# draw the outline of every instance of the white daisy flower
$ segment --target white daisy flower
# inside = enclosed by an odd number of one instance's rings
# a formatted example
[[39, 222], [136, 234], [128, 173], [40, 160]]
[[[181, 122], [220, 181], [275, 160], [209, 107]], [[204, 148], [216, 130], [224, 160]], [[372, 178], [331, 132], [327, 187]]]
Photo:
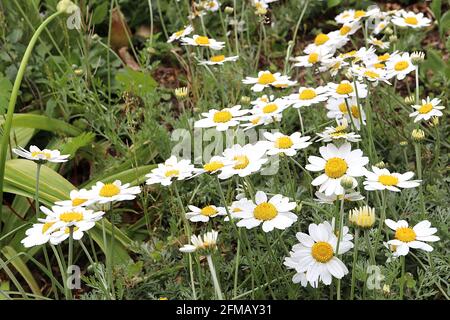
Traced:
[[367, 179], [363, 182], [365, 190], [384, 190], [386, 189], [390, 191], [401, 192], [400, 188], [410, 188], [419, 187], [421, 180], [409, 180], [414, 176], [414, 172], [407, 172], [403, 174], [397, 173], [392, 173], [387, 169], [384, 168], [382, 169], [372, 166], [372, 172], [366, 170], [365, 175]]
[[99, 181], [92, 187], [91, 191], [92, 195], [92, 199], [102, 204], [110, 202], [119, 201], [131, 200], [135, 199], [137, 194], [141, 193], [141, 188], [138, 186], [130, 187], [130, 183], [122, 184], [121, 180], [116, 180], [112, 183], [104, 183]]
[[79, 190], [72, 190], [69, 195], [70, 200], [58, 201], [54, 203], [57, 205], [67, 207], [74, 207], [83, 206], [83, 207], [91, 205], [93, 202], [92, 200], [93, 196], [92, 192], [85, 189], [81, 189]]
[[182, 45], [190, 45], [195, 46], [208, 47], [213, 50], [220, 50], [224, 48], [225, 43], [223, 42], [216, 41], [215, 39], [207, 38], [209, 37], [205, 36], [194, 35], [192, 38], [188, 37], [184, 37], [181, 39], [182, 43]]
[[241, 110], [241, 105], [237, 105], [230, 108], [225, 108], [221, 110], [212, 109], [205, 113], [202, 113], [203, 119], [196, 121], [194, 125], [195, 128], [210, 128], [215, 127], [219, 131], [227, 131], [230, 127], [234, 127], [239, 124], [239, 120], [236, 118], [248, 113], [248, 110]]
[[332, 58], [333, 56], [333, 52], [331, 52], [331, 49], [327, 47], [322, 47], [324, 48], [317, 48], [306, 54], [306, 55], [294, 57], [290, 60], [294, 62], [293, 66], [298, 67], [311, 67], [319, 64]]
[[390, 85], [392, 84], [387, 80], [388, 78], [388, 74], [386, 70], [377, 68], [367, 68], [359, 66], [354, 65], [350, 70], [351, 70], [352, 74], [358, 78], [358, 80], [366, 79], [376, 85], [381, 81]]
[[304, 52], [309, 54], [315, 52], [321, 48], [327, 48], [332, 55], [336, 50], [343, 47], [349, 40], [349, 38], [341, 35], [339, 30], [337, 31], [331, 32], [327, 34], [321, 33], [316, 36], [313, 43], [309, 44], [304, 50]]
[[300, 108], [304, 106], [309, 106], [328, 100], [328, 94], [327, 96], [328, 91], [327, 87], [320, 86], [316, 88], [310, 87], [300, 87], [298, 93], [289, 95], [286, 99], [291, 103], [294, 108]]
[[[70, 237], [70, 227], [63, 227], [53, 232], [50, 239], [50, 243], [54, 245], [56, 245], [64, 241]], [[80, 240], [83, 236], [85, 231], [88, 231], [82, 229], [78, 227], [73, 227], [72, 235], [74, 240]]]
[[361, 141], [361, 136], [353, 132], [348, 132], [348, 122], [346, 118], [336, 120], [338, 125], [335, 127], [326, 127], [322, 133], [316, 133], [320, 138], [316, 141], [330, 142], [343, 139], [349, 142], [356, 142]]
[[241, 117], [238, 119], [244, 123], [240, 123], [241, 127], [245, 128], [244, 131], [248, 130], [260, 125], [267, 125], [274, 122], [274, 119], [276, 122], [280, 122], [282, 118], [282, 113], [279, 113], [272, 116], [261, 115], [255, 114]]
[[35, 246], [41, 245], [47, 243], [50, 239], [52, 234], [55, 230], [54, 225], [56, 221], [50, 221], [48, 222], [38, 223], [34, 224], [31, 228], [27, 229], [25, 233], [26, 237], [20, 242], [25, 246], [23, 247], [29, 248]]
[[218, 232], [213, 230], [212, 231], [205, 233], [202, 238], [202, 236], [192, 235], [191, 238], [191, 242], [192, 244], [185, 245], [179, 249], [182, 252], [187, 253], [191, 253], [199, 250], [204, 251], [204, 250], [208, 251], [212, 251], [216, 249], [217, 247]]
[[365, 98], [367, 95], [367, 86], [364, 84], [356, 81], [356, 89], [354, 83], [347, 81], [349, 80], [344, 80], [337, 84], [331, 82], [327, 84], [328, 90], [329, 95], [335, 98], [343, 98], [356, 97], [356, 91], [359, 98]]
[[437, 98], [430, 99], [430, 97], [425, 98], [427, 99], [422, 99], [422, 104], [420, 105], [415, 105], [411, 106], [416, 110], [408, 116], [413, 117], [415, 117], [414, 122], [418, 122], [422, 120], [428, 121], [431, 117], [439, 117], [443, 115], [442, 111], [440, 111], [446, 108], [444, 106], [440, 106], [441, 100]]
[[[231, 217], [233, 219], [239, 219], [241, 218], [235, 215], [243, 211], [245, 207], [249, 207], [253, 202], [250, 200], [246, 198], [244, 194], [238, 194], [236, 197], [236, 201], [233, 201], [231, 205], [228, 209]], [[229, 219], [227, 215], [224, 220], [225, 221], [229, 221]]]
[[398, 26], [403, 27], [419, 28], [426, 27], [431, 25], [431, 20], [428, 18], [424, 17], [424, 14], [422, 13], [407, 12], [403, 10], [401, 10], [396, 13], [396, 16], [392, 18], [392, 23]]
[[240, 56], [235, 56], [225, 57], [225, 55], [214, 55], [216, 56], [212, 56], [209, 60], [199, 62], [199, 65], [222, 65], [226, 62], [237, 61], [239, 57]]
[[12, 151], [19, 156], [25, 158], [29, 160], [41, 162], [47, 162], [45, 161], [56, 163], [64, 162], [68, 161], [68, 157], [71, 155], [61, 155], [59, 150], [55, 150], [44, 149], [42, 150], [37, 147], [37, 146], [31, 145], [28, 151], [20, 146], [18, 149], [13, 148]]
[[169, 38], [167, 42], [170, 43], [176, 40], [178, 40], [190, 34], [194, 29], [191, 25], [187, 25], [189, 26], [186, 26], [182, 29], [172, 34]]
[[431, 227], [431, 223], [427, 220], [422, 221], [415, 225], [413, 228], [409, 227], [408, 222], [404, 220], [400, 220], [396, 222], [387, 218], [384, 223], [391, 229], [395, 231], [395, 239], [388, 241], [387, 244], [395, 247], [394, 256], [406, 256], [409, 252], [410, 248], [423, 250], [427, 252], [433, 251], [433, 248], [425, 242], [435, 242], [440, 240], [440, 237], [433, 235], [437, 232], [436, 228]]
[[335, 17], [336, 22], [341, 23], [339, 24], [351, 23], [357, 21], [358, 21], [363, 18], [368, 17], [374, 16], [380, 13], [380, 9], [378, 7], [374, 7], [374, 8], [367, 10], [369, 11], [361, 10], [356, 10], [352, 9], [346, 10], [340, 14]]
[[340, 55], [339, 56], [345, 59], [351, 59], [353, 63], [356, 63], [361, 61], [365, 62], [369, 61], [373, 61], [377, 57], [376, 55], [376, 51], [375, 47], [371, 46], [369, 47], [370, 48], [362, 47], [356, 51], [357, 50], [354, 50], [344, 53]]
[[[349, 233], [349, 227], [344, 225], [342, 228], [341, 245], [343, 244], [346, 247], [353, 248], [353, 243], [351, 242], [353, 239], [353, 235]], [[328, 230], [336, 235], [337, 239], [339, 236], [339, 230], [336, 225], [335, 220], [333, 216], [331, 223], [327, 221], [322, 222]]]
[[299, 218], [295, 214], [291, 212], [296, 206], [296, 202], [289, 202], [289, 198], [283, 196], [279, 194], [275, 195], [268, 200], [267, 195], [262, 191], [258, 191], [255, 196], [255, 203], [251, 202], [244, 204], [242, 209], [243, 211], [235, 213], [235, 216], [242, 219], [236, 224], [239, 227], [246, 227], [247, 229], [251, 229], [262, 224], [262, 228], [264, 232], [271, 232], [274, 228], [283, 230], [291, 226]]
[[331, 76], [335, 77], [338, 73], [338, 71], [349, 65], [342, 56], [337, 56], [339, 57], [333, 57], [325, 59], [321, 62], [321, 64], [319, 68], [319, 72], [323, 72], [328, 71], [330, 72]]
[[352, 22], [344, 23], [342, 27], [337, 31], [332, 32], [332, 34], [337, 33], [341, 36], [343, 37], [352, 35], [358, 31], [361, 27], [361, 23], [359, 21], [356, 21]]
[[296, 83], [289, 80], [288, 76], [281, 76], [281, 73], [275, 73], [273, 74], [269, 71], [260, 71], [257, 78], [251, 77], [247, 77], [241, 81], [245, 84], [253, 84], [251, 90], [255, 92], [260, 92], [266, 88], [270, 86], [276, 87], [281, 86], [287, 85], [286, 86], [292, 85]]
[[381, 40], [371, 36], [367, 42], [375, 46], [380, 48], [381, 49], [388, 49], [390, 44], [387, 40], [387, 42], [384, 42]]
[[[347, 123], [353, 123], [358, 131], [361, 127], [361, 121], [365, 126], [366, 120], [366, 116], [364, 111], [362, 107], [360, 108], [358, 107], [356, 98], [347, 99], [347, 104], [345, 99], [340, 99], [330, 98], [327, 102], [326, 107], [329, 111], [327, 113], [327, 117], [333, 119], [346, 119]], [[350, 109], [350, 115], [348, 110]]]
[[376, 35], [377, 35], [381, 32], [387, 27], [390, 22], [390, 18], [388, 17], [387, 17], [382, 20], [376, 23], [375, 27], [374, 25], [374, 30], [371, 32]]
[[194, 169], [195, 174], [191, 177], [193, 178], [201, 174], [206, 173], [213, 174], [217, 173], [222, 170], [225, 167], [233, 166], [235, 164], [234, 161], [231, 161], [221, 156], [213, 156], [208, 162], [204, 164], [202, 168], [198, 168]]
[[353, 181], [353, 187], [356, 187], [357, 183], [355, 177], [360, 177], [364, 175], [364, 166], [368, 163], [369, 159], [363, 156], [363, 152], [359, 149], [351, 150], [351, 144], [346, 142], [339, 147], [333, 144], [328, 144], [319, 148], [322, 158], [315, 156], [309, 156], [308, 161], [310, 162], [305, 167], [308, 171], [318, 172], [323, 171], [325, 172], [313, 180], [311, 184], [315, 186], [320, 186], [319, 192], [324, 192], [328, 196], [333, 194], [340, 195], [344, 194], [344, 190], [340, 183], [342, 178], [347, 177], [351, 178]]
[[240, 177], [244, 177], [256, 172], [260, 170], [263, 164], [264, 164], [269, 160], [264, 157], [266, 151], [265, 146], [259, 143], [254, 144], [256, 145], [249, 144], [242, 146], [237, 144], [231, 147], [224, 150], [223, 155], [227, 160], [235, 162], [234, 166], [224, 167], [222, 171], [218, 176], [221, 179], [227, 179], [234, 175], [239, 175]]
[[401, 53], [392, 54], [386, 62], [386, 69], [390, 77], [397, 77], [398, 80], [403, 80], [410, 72], [415, 71], [417, 67], [412, 63], [409, 53], [405, 52]]
[[205, 9], [208, 11], [214, 12], [219, 10], [220, 9], [220, 5], [219, 1], [215, 0], [204, 0], [206, 1], [202, 1], [201, 3], [204, 9]]
[[318, 225], [314, 224], [309, 224], [309, 234], [300, 232], [295, 235], [300, 243], [293, 246], [290, 256], [285, 258], [284, 265], [290, 268], [295, 269], [297, 273], [306, 273], [306, 279], [312, 287], [317, 288], [319, 281], [326, 285], [330, 285], [333, 277], [341, 279], [348, 273], [348, 269], [340, 259], [335, 255], [347, 253], [353, 246], [350, 241], [341, 241], [339, 245], [339, 252], [336, 252], [338, 239], [331, 229], [329, 224], [322, 223]]
[[[338, 195], [334, 194], [330, 195], [325, 195], [327, 194], [317, 191], [315, 193], [316, 199], [313, 199], [316, 201], [320, 203], [327, 204], [334, 204], [336, 200], [337, 201], [341, 201], [342, 199], [342, 195]], [[364, 197], [360, 193], [355, 191], [356, 192], [345, 193], [344, 198], [345, 201], [355, 202], [356, 201], [360, 201], [364, 199]]]
[[202, 208], [199, 208], [195, 206], [191, 205], [188, 206], [188, 207], [190, 211], [186, 213], [186, 218], [192, 222], [207, 222], [212, 218], [216, 217], [217, 216], [222, 216], [227, 214], [225, 208], [223, 207], [217, 207], [213, 205], [209, 205]]
[[164, 186], [168, 186], [171, 185], [174, 179], [179, 180], [183, 180], [188, 178], [192, 176], [192, 172], [195, 170], [193, 165], [191, 164], [190, 160], [184, 159], [178, 161], [175, 155], [173, 155], [163, 163], [158, 164], [158, 167], [154, 169], [150, 173], [145, 176], [149, 178], [145, 183], [149, 185], [159, 183]]
[[272, 95], [269, 101], [256, 104], [250, 111], [253, 115], [257, 116], [274, 118], [278, 119], [278, 117], [281, 121], [281, 115], [283, 111], [287, 108], [288, 108], [289, 102], [288, 100], [282, 98], [278, 98], [274, 100]]
[[302, 137], [300, 132], [295, 132], [289, 136], [283, 134], [279, 132], [272, 133], [268, 132], [264, 132], [264, 137], [269, 141], [264, 141], [267, 149], [267, 155], [273, 156], [274, 155], [283, 154], [289, 156], [294, 156], [298, 150], [306, 148], [311, 144], [309, 135]]

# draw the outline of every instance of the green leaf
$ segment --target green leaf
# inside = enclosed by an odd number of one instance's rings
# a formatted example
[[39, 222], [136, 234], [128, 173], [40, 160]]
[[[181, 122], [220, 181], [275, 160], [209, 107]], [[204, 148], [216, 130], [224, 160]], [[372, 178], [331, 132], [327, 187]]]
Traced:
[[450, 31], [450, 10], [443, 14], [439, 22], [439, 28], [441, 37], [443, 36], [446, 31], [447, 33], [449, 29]]
[[98, 24], [102, 23], [105, 19], [107, 15], [109, 6], [108, 2], [103, 2], [103, 3], [96, 7], [94, 10], [92, 17], [92, 24]]
[[439, 22], [441, 17], [441, 0], [433, 0], [431, 4], [430, 3], [430, 7], [433, 13], [436, 20], [437, 21]]
[[[58, 132], [70, 136], [77, 136], [81, 134], [81, 130], [61, 120], [53, 119], [46, 116], [34, 114], [14, 114], [13, 117], [12, 127], [15, 128], [19, 127], [26, 128], [30, 128], [48, 131], [53, 132]], [[5, 119], [0, 118], [0, 125], [2, 125]]]
[[327, 0], [327, 4], [328, 8], [331, 8], [336, 6], [340, 4], [341, 2], [341, 0]]
[[7, 108], [13, 85], [12, 84], [9, 79], [5, 77], [1, 72], [0, 75], [0, 114], [4, 114]]
[[135, 71], [128, 67], [126, 67], [118, 72], [115, 78], [123, 92], [124, 91], [132, 92], [140, 96], [144, 96], [148, 94], [152, 93], [157, 85], [156, 81], [147, 73], [139, 71]]
[[41, 296], [43, 295], [37, 283], [32, 274], [21, 257], [17, 256], [17, 252], [11, 246], [6, 246], [0, 250], [6, 258], [11, 261], [9, 261], [20, 274], [27, 283], [34, 294]]

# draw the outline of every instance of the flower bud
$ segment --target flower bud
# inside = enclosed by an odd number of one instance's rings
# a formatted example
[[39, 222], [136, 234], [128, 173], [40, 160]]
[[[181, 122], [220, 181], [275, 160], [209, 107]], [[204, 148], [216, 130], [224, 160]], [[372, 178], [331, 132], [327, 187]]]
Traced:
[[411, 54], [411, 60], [414, 65], [418, 65], [422, 63], [425, 59], [425, 53], [423, 52], [416, 51]]
[[186, 87], [175, 88], [175, 97], [176, 95], [177, 99], [182, 100], [186, 99], [188, 95], [188, 88]]
[[340, 182], [340, 185], [346, 190], [353, 188], [354, 184], [354, 182], [353, 178], [346, 176], [342, 178]]
[[414, 129], [411, 134], [412, 140], [418, 143], [419, 143], [423, 141], [425, 137], [425, 134], [423, 130], [421, 129]]
[[78, 6], [73, 3], [72, 1], [68, 0], [61, 0], [57, 5], [57, 11], [60, 12], [68, 14], [71, 14], [77, 10], [79, 10]]
[[250, 97], [246, 96], [242, 96], [240, 100], [243, 105], [248, 105], [250, 103], [251, 99]]
[[363, 206], [363, 207], [356, 208], [350, 211], [349, 214], [349, 222], [356, 226], [357, 227], [361, 228], [366, 229], [372, 228], [375, 223], [375, 209], [367, 206]]
[[227, 14], [232, 14], [234, 12], [234, 8], [232, 7], [227, 6], [226, 8], [225, 6], [224, 12]]

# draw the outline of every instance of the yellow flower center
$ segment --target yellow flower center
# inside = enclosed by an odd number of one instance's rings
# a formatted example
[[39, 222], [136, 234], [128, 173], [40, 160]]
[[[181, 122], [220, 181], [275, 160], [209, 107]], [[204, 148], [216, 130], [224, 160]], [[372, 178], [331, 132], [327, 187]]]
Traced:
[[50, 228], [56, 223], [54, 222], [47, 222], [43, 225], [42, 230], [42, 234], [45, 234], [49, 229]]
[[262, 117], [257, 117], [253, 119], [252, 118], [251, 123], [255, 125], [258, 124], [261, 118]]
[[47, 159], [51, 158], [51, 154], [46, 152], [40, 151], [35, 151], [31, 153], [31, 155], [32, 157], [43, 156]]
[[223, 55], [215, 55], [217, 56], [212, 56], [210, 59], [211, 62], [221, 62], [225, 60], [225, 56]]
[[242, 209], [240, 208], [235, 208], [231, 211], [235, 213], [238, 212], [242, 212]]
[[171, 170], [167, 170], [165, 173], [166, 178], [167, 177], [171, 177], [178, 176], [180, 172], [178, 171], [180, 170], [172, 169]]
[[416, 239], [416, 235], [415, 231], [411, 228], [407, 227], [400, 227], [402, 228], [398, 228], [395, 233], [395, 238], [403, 242], [410, 242], [415, 240]]
[[268, 72], [264, 72], [258, 79], [258, 83], [264, 85], [270, 84], [276, 81], [276, 80], [275, 76], [272, 73]]
[[216, 123], [225, 123], [231, 120], [232, 118], [232, 114], [228, 111], [219, 111], [215, 113], [213, 117], [213, 121]]
[[312, 64], [317, 63], [319, 59], [319, 54], [317, 53], [312, 53], [310, 54], [309, 54], [308, 58], [308, 62]]
[[209, 216], [208, 217], [213, 215], [217, 213], [217, 210], [212, 206], [207, 206], [201, 209], [201, 214], [205, 216]]
[[253, 214], [256, 219], [265, 221], [267, 220], [271, 220], [276, 217], [278, 213], [276, 208], [273, 204], [266, 202], [262, 202], [264, 203], [259, 204], [254, 210]]
[[423, 105], [422, 105], [418, 111], [421, 114], [426, 114], [430, 112], [433, 109], [433, 105], [431, 103], [427, 103]]
[[340, 83], [336, 89], [336, 93], [343, 95], [352, 93], [353, 92], [353, 88], [351, 84], [347, 83]]
[[233, 160], [237, 162], [233, 168], [236, 169], [243, 169], [247, 167], [249, 163], [249, 160], [247, 156], [243, 155], [239, 156], [235, 156]]
[[373, 65], [376, 69], [382, 69], [386, 66], [382, 63], [377, 63]]
[[293, 144], [293, 143], [290, 137], [285, 136], [278, 138], [275, 142], [275, 147], [281, 149], [286, 149], [290, 148]]
[[72, 201], [72, 206], [79, 206], [86, 202], [88, 200], [86, 199], [78, 198], [74, 198]]
[[386, 53], [377, 57], [377, 60], [381, 62], [388, 60], [390, 58], [390, 54], [388, 53]]
[[120, 192], [120, 188], [115, 185], [116, 184], [105, 184], [100, 190], [99, 195], [103, 197], [112, 197], [119, 194]]
[[408, 68], [409, 64], [407, 61], [400, 61], [395, 64], [394, 69], [397, 71], [402, 71]]
[[210, 1], [208, 4], [209, 8], [214, 8], [216, 4], [214, 1]]
[[175, 33], [176, 38], [177, 37], [181, 37], [183, 34], [185, 30], [184, 29], [176, 32]]
[[203, 167], [205, 171], [210, 172], [216, 171], [224, 167], [224, 164], [222, 162], [218, 161], [213, 161], [204, 165]]
[[312, 249], [311, 253], [314, 259], [317, 261], [321, 263], [325, 263], [329, 261], [333, 258], [333, 254], [334, 254], [332, 246], [329, 243], [325, 242], [316, 242], [312, 247]]
[[317, 46], [322, 45], [328, 41], [329, 39], [330, 38], [326, 35], [322, 33], [318, 35], [315, 38], [314, 42]]
[[358, 52], [355, 50], [351, 50], [353, 51], [350, 51], [346, 53], [345, 54], [346, 57], [350, 57], [353, 56]]
[[195, 40], [196, 44], [201, 45], [208, 45], [210, 42], [208, 37], [204, 36], [198, 36]]
[[[70, 234], [70, 227], [66, 227], [64, 231], [66, 234]], [[77, 227], [73, 227], [73, 232], [77, 231], [79, 228]]]
[[74, 222], [83, 220], [83, 214], [79, 212], [75, 212], [71, 211], [73, 212], [65, 212], [61, 214], [60, 213], [59, 219], [64, 222]]
[[[350, 106], [350, 110], [353, 117], [358, 119], [360, 118], [360, 114], [358, 106], [354, 105], [351, 108]], [[341, 103], [339, 106], [339, 109], [342, 113], [347, 114], [348, 114], [347, 106], [345, 103]]]
[[413, 25], [417, 25], [418, 23], [418, 21], [416, 17], [406, 17], [408, 18], [404, 18], [404, 22], [407, 24]]
[[366, 12], [363, 10], [357, 10], [356, 12], [355, 10], [354, 17], [355, 18], [360, 18], [365, 16]]
[[263, 107], [263, 112], [267, 114], [270, 113], [277, 111], [278, 107], [277, 104], [273, 103], [270, 103]]
[[300, 100], [310, 100], [316, 97], [317, 95], [314, 89], [304, 89], [300, 94], [299, 96]]
[[373, 71], [368, 70], [364, 72], [364, 75], [369, 78], [377, 79], [381, 76], [379, 74]]
[[348, 168], [348, 166], [346, 162], [341, 158], [335, 157], [328, 160], [327, 161], [325, 167], [325, 173], [328, 177], [336, 179], [342, 177], [346, 172]]
[[397, 185], [398, 181], [398, 178], [394, 176], [390, 175], [380, 175], [378, 178], [378, 182], [386, 186], [392, 186]]
[[347, 26], [344, 26], [340, 28], [340, 35], [344, 36], [345, 35], [349, 32], [351, 31], [351, 27]]

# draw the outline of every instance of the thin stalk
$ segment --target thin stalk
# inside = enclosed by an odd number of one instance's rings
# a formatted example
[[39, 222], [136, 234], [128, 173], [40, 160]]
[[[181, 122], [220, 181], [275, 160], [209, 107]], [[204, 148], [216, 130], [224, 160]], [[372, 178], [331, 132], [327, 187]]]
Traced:
[[[49, 23], [63, 12], [56, 12], [50, 16], [41, 24], [33, 35], [29, 43], [21, 62], [14, 84], [9, 101], [7, 112], [6, 114], [0, 146], [0, 204], [3, 203], [3, 194], [4, 186], [3, 188], [6, 160], [8, 150], [10, 134], [15, 107], [20, 88], [21, 83], [25, 73], [27, 65], [33, 49], [40, 35]], [[0, 223], [2, 220], [2, 216], [3, 206], [0, 205]], [[0, 224], [0, 234], [1, 232], [1, 222]]]
[[376, 265], [375, 255], [372, 249], [372, 246], [369, 235], [369, 231], [367, 230], [364, 231], [365, 242], [366, 240], [366, 245], [368, 249], [370, 260], [372, 265]]
[[115, 230], [114, 221], [113, 210], [113, 206], [111, 201], [110, 205], [111, 227], [111, 237], [109, 251], [109, 258], [107, 270], [108, 279], [108, 283], [111, 289], [111, 291], [112, 299], [115, 300], [115, 290], [113, 274], [114, 262], [114, 250]]
[[220, 286], [215, 269], [213, 261], [211, 255], [207, 255], [207, 260], [208, 264], [211, 274], [215, 291], [217, 296], [219, 300], [223, 300], [224, 299]]
[[378, 243], [380, 239], [381, 233], [383, 228], [384, 222], [386, 218], [386, 190], [382, 190], [381, 192], [382, 204], [381, 216], [380, 219], [374, 245], [374, 252], [377, 252]]
[[416, 105], [419, 105], [419, 100], [420, 94], [419, 89], [420, 91], [419, 84], [419, 67], [417, 64], [415, 72], [415, 87], [416, 85], [415, 96], [416, 94], [415, 99]]
[[35, 211], [36, 221], [39, 217], [39, 211], [40, 213], [39, 206], [39, 189], [40, 171], [42, 163], [39, 161], [37, 161], [36, 164], [36, 178], [35, 197]]
[[[173, 188], [177, 198], [181, 211], [182, 215], [182, 219], [184, 223], [184, 228], [187, 236], [189, 240], [191, 236], [191, 231], [188, 223], [186, 219], [186, 215], [183, 203], [182, 201], [176, 185], [176, 182], [173, 183]], [[192, 263], [192, 258], [191, 254], [188, 255], [189, 263], [189, 271], [191, 283], [191, 286], [194, 300], [197, 300], [197, 295], [195, 287], [195, 286]]]
[[240, 229], [239, 232], [239, 237], [237, 240], [237, 249], [236, 256], [234, 280], [233, 296], [234, 298], [237, 296], [238, 278], [239, 266], [240, 260], [241, 242], [239, 238], [240, 238]]
[[[73, 232], [74, 226], [70, 226], [69, 229], [69, 245], [67, 270], [67, 274], [69, 274], [69, 267], [70, 269], [73, 263]], [[73, 299], [72, 292], [71, 288], [68, 288], [69, 298], [71, 300]]]
[[[422, 173], [421, 144], [419, 143], [415, 143], [415, 147], [416, 165], [416, 169], [419, 180], [422, 180], [423, 176]], [[419, 187], [420, 198], [421, 212], [422, 219], [425, 219], [426, 215], [425, 203], [423, 191], [423, 181], [422, 181]]]
[[350, 300], [353, 300], [354, 298], [354, 293], [356, 276], [355, 267], [357, 259], [358, 251], [358, 242], [359, 232], [359, 228], [356, 228], [355, 232], [353, 254], [352, 273], [351, 281], [351, 285]]
[[405, 273], [405, 256], [401, 256], [401, 271], [400, 288], [400, 300], [403, 300], [404, 292]]
[[[336, 256], [339, 256], [340, 243], [342, 238], [343, 223], [344, 215], [345, 191], [341, 199], [340, 212], [339, 231], [338, 235], [338, 239], [336, 247]], [[336, 288], [337, 294], [337, 300], [341, 300], [341, 280], [337, 278], [337, 284]]]

